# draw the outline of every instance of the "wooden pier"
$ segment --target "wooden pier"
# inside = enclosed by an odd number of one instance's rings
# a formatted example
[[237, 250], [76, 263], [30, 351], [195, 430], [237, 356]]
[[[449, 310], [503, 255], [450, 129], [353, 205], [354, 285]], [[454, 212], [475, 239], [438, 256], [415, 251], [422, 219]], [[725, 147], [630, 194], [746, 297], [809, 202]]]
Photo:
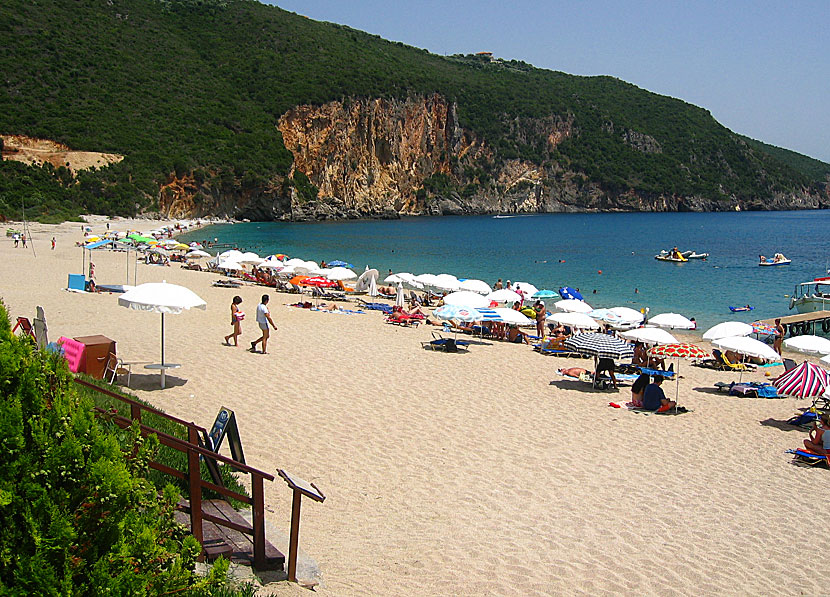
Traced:
[[[781, 323], [785, 329], [785, 335], [792, 336], [808, 334], [814, 334], [822, 332], [826, 333], [830, 333], [830, 309], [820, 311], [790, 315], [780, 317]], [[761, 320], [761, 322], [775, 327], [776, 318]]]

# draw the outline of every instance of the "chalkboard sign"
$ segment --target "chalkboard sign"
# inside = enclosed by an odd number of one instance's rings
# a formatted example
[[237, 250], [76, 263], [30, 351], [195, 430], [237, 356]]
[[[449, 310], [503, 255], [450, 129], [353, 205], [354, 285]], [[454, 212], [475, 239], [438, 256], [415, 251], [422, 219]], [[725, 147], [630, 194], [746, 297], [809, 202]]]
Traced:
[[232, 458], [238, 462], [246, 464], [238, 428], [234, 412], [226, 407], [221, 407], [214, 422], [208, 437], [210, 443], [208, 447], [213, 451], [218, 453], [225, 436], [228, 437]]

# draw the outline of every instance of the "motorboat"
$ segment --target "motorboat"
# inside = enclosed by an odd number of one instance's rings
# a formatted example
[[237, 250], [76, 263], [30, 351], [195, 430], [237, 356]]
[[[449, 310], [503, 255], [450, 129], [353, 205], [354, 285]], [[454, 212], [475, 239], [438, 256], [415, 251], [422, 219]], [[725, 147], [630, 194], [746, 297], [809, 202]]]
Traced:
[[794, 309], [799, 313], [808, 313], [825, 310], [830, 310], [830, 276], [818, 277], [811, 281], [798, 284], [790, 298], [789, 309]]
[[688, 261], [689, 260], [676, 250], [668, 251], [663, 250], [657, 255], [655, 255], [655, 259], [661, 261], [680, 263]]
[[767, 258], [762, 255], [758, 257], [760, 257], [759, 266], [778, 266], [789, 265], [792, 261], [780, 253], [775, 253], [772, 258]]

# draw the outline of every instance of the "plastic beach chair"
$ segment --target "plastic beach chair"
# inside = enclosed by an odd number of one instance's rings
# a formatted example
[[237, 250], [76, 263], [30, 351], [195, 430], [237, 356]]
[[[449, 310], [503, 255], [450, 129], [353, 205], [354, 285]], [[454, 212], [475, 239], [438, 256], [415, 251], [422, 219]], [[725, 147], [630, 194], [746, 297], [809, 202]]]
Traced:
[[22, 334], [30, 336], [35, 339], [35, 334], [31, 323], [29, 319], [25, 317], [17, 317], [16, 323], [12, 331], [13, 334], [19, 327]]
[[83, 292], [86, 291], [86, 277], [82, 274], [68, 274], [68, 279], [67, 290], [79, 292]]

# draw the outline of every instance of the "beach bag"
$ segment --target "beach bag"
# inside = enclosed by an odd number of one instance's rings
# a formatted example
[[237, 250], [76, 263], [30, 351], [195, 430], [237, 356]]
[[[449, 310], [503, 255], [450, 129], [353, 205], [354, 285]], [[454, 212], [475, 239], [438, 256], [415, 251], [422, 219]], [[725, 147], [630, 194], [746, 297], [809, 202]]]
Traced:
[[458, 347], [454, 338], [448, 338], [444, 344], [444, 348], [446, 352], [458, 352]]
[[245, 313], [241, 311], [237, 311], [235, 314], [235, 319], [238, 321], [243, 321], [245, 317]]

